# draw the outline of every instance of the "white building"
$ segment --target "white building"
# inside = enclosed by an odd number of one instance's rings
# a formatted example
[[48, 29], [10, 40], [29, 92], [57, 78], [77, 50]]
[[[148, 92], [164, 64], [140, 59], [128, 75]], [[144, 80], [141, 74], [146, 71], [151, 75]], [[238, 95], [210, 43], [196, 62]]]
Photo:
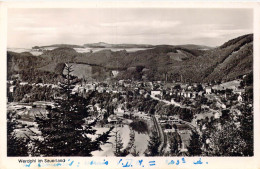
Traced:
[[119, 71], [115, 70], [113, 70], [112, 73], [113, 77], [117, 77], [119, 73]]
[[123, 85], [124, 84], [124, 80], [120, 80], [118, 81], [119, 85]]
[[221, 106], [223, 109], [226, 109], [226, 105], [222, 103]]
[[242, 102], [243, 100], [242, 96], [240, 94], [237, 99], [239, 102]]
[[211, 94], [212, 92], [212, 88], [208, 87], [206, 89], [206, 94]]
[[20, 85], [27, 85], [29, 83], [27, 82], [20, 82]]
[[118, 121], [116, 116], [114, 115], [110, 115], [107, 120], [108, 120], [109, 123], [116, 123]]
[[175, 103], [175, 101], [173, 97], [171, 100], [171, 103]]
[[105, 92], [105, 88], [100, 86], [96, 87], [96, 90], [100, 93], [101, 93]]
[[139, 89], [139, 94], [144, 94], [145, 92], [144, 88], [143, 90], [142, 88], [140, 91]]
[[164, 129], [164, 132], [167, 133], [175, 132], [175, 129], [173, 128], [171, 129]]
[[161, 91], [151, 91], [151, 94], [154, 98], [156, 95], [160, 95], [161, 97], [162, 93]]
[[242, 95], [243, 92], [244, 94], [245, 90], [243, 89], [236, 89], [238, 90], [234, 90], [233, 93], [237, 94]]
[[221, 115], [219, 114], [221, 113], [217, 112], [214, 114], [214, 118], [217, 119], [219, 119]]
[[122, 104], [121, 106], [118, 106], [118, 107], [115, 111], [122, 113], [126, 112], [125, 111], [123, 108]]
[[85, 84], [84, 87], [87, 91], [94, 90], [95, 90], [96, 86], [95, 84]]
[[14, 92], [15, 88], [15, 86], [10, 86], [9, 90], [12, 94]]

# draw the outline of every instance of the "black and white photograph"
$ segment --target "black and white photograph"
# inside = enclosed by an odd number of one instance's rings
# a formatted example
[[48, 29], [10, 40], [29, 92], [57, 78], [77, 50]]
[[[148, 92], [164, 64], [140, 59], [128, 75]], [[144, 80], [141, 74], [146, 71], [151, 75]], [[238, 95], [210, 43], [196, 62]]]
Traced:
[[252, 8], [129, 8], [124, 8], [10, 8], [7, 12], [7, 47], [6, 57], [7, 63], [6, 88], [7, 100], [6, 107], [7, 144], [6, 149], [7, 157], [191, 157], [197, 156], [206, 157], [254, 157], [254, 99], [253, 77], [254, 12]]

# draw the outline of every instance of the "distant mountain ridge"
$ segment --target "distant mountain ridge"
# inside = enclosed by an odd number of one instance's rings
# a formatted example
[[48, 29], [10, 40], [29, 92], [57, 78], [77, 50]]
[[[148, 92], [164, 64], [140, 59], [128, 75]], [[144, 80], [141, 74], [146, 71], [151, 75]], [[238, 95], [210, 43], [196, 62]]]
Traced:
[[[21, 53], [8, 52], [8, 70], [9, 72], [22, 70], [30, 68], [57, 73], [57, 66], [67, 62], [92, 65], [96, 65], [100, 69], [105, 69], [103, 70], [98, 70], [99, 73], [106, 71], [119, 70], [120, 72], [117, 78], [125, 79], [148, 80], [169, 80], [167, 81], [177, 80], [181, 78], [183, 82], [199, 82], [222, 81], [226, 81], [235, 79], [253, 71], [253, 34], [247, 34], [231, 40], [218, 47], [214, 48], [197, 45], [180, 45], [176, 46], [168, 45], [158, 45], [151, 48], [148, 45], [146, 50], [142, 50], [134, 52], [127, 52], [126, 50], [116, 51], [112, 51], [108, 48], [112, 48], [113, 44], [101, 43], [95, 43], [94, 46], [101, 46], [105, 49], [97, 52], [79, 53], [72, 48], [67, 46], [59, 47], [53, 50], [43, 52], [43, 54], [39, 56], [29, 56], [29, 54]], [[134, 47], [134, 45], [124, 44], [123, 45]]]
[[38, 49], [51, 47], [58, 48], [62, 48], [66, 47], [71, 48], [84, 48], [84, 46], [79, 45], [65, 44], [53, 44], [53, 45], [39, 46], [35, 46], [31, 48], [34, 49]]
[[103, 42], [100, 42], [98, 43], [85, 44], [82, 46], [86, 47], [95, 48], [150, 48], [154, 47], [154, 45], [144, 44], [111, 44]]
[[111, 44], [103, 42], [99, 42], [97, 43], [92, 43], [81, 45], [63, 44], [57, 44], [42, 46], [35, 46], [31, 48], [34, 49], [39, 49], [52, 47], [55, 48], [69, 47], [70, 48], [151, 48], [163, 46], [173, 46], [180, 47], [188, 49], [202, 50], [206, 50], [213, 49], [213, 47], [211, 47], [203, 45], [188, 44], [184, 45], [159, 45], [141, 44]]
[[41, 49], [51, 47], [59, 48], [60, 47], [80, 48], [150, 48], [154, 47], [154, 45], [144, 44], [111, 44], [103, 42], [99, 42], [97, 43], [92, 43], [81, 45], [64, 44], [57, 44], [42, 46], [35, 46], [31, 48], [34, 49]]

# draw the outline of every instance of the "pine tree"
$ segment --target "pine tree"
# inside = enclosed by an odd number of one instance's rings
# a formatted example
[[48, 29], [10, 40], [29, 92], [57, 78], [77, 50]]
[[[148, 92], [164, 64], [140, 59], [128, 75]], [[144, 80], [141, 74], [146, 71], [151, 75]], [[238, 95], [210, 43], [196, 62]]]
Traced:
[[178, 146], [178, 142], [176, 138], [172, 138], [171, 140], [170, 138], [170, 154], [173, 156], [177, 156], [179, 152]]
[[7, 156], [29, 156], [28, 151], [28, 145], [29, 139], [27, 138], [21, 139], [23, 138], [19, 138], [15, 135], [14, 130], [16, 127], [17, 123], [13, 112], [8, 112], [7, 117]]
[[195, 131], [192, 130], [190, 141], [190, 143], [187, 149], [188, 149], [188, 151], [191, 156], [198, 156], [202, 154], [202, 148], [201, 150], [202, 144], [199, 134]]
[[122, 156], [123, 152], [123, 144], [121, 136], [118, 130], [114, 132], [115, 134], [115, 147], [113, 148], [115, 148], [114, 152], [115, 156]]
[[76, 83], [80, 81], [78, 81], [77, 82], [76, 77], [71, 74], [73, 72], [72, 65], [65, 64], [64, 71], [65, 69], [65, 74], [62, 75], [64, 79], [63, 83], [62, 81], [60, 85], [60, 86], [62, 89], [61, 91], [66, 94], [68, 102], [70, 99], [70, 97], [72, 89], [74, 88]]
[[51, 156], [91, 156], [91, 152], [97, 150], [101, 150], [99, 145], [106, 143], [108, 140], [109, 134], [113, 128], [102, 134], [94, 141], [86, 135], [95, 135], [96, 131], [92, 127], [96, 124], [96, 120], [90, 124], [86, 124], [85, 119], [89, 116], [87, 107], [90, 102], [90, 98], [85, 98], [81, 97], [76, 94], [70, 94], [76, 82], [77, 84], [76, 78], [71, 75], [72, 70], [70, 66], [66, 64], [65, 69], [67, 71], [64, 77], [64, 82], [60, 84], [61, 89], [61, 93], [66, 94], [66, 99], [57, 100], [55, 108], [48, 107], [49, 113], [45, 116], [37, 117], [36, 122], [38, 123], [38, 127], [42, 134], [43, 141], [38, 140], [35, 148], [36, 148], [39, 153], [34, 155]]
[[252, 108], [248, 108], [247, 106], [244, 106], [242, 112], [243, 110], [243, 113], [241, 119], [241, 134], [240, 134], [244, 141], [245, 141], [246, 145], [242, 150], [243, 155], [246, 156], [253, 156], [254, 146], [254, 131], [253, 116], [253, 112]]
[[175, 156], [179, 154], [179, 147], [181, 147], [182, 143], [181, 137], [177, 131], [177, 127], [174, 123], [173, 127], [175, 130], [175, 132], [171, 133], [169, 136], [170, 147], [170, 151], [171, 155], [174, 155]]
[[148, 144], [148, 153], [144, 154], [147, 156], [158, 156], [160, 155], [159, 148], [159, 147], [161, 143], [160, 139], [157, 132], [153, 131]]

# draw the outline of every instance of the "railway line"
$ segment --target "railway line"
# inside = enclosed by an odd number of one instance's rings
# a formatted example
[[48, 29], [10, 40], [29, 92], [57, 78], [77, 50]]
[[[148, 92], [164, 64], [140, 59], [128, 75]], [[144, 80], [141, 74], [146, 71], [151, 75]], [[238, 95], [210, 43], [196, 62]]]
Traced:
[[160, 155], [163, 155], [165, 148], [167, 144], [167, 137], [165, 137], [165, 136], [160, 125], [159, 126], [158, 121], [154, 115], [152, 117], [155, 127], [156, 130], [160, 139], [161, 143], [158, 149], [160, 153]]

